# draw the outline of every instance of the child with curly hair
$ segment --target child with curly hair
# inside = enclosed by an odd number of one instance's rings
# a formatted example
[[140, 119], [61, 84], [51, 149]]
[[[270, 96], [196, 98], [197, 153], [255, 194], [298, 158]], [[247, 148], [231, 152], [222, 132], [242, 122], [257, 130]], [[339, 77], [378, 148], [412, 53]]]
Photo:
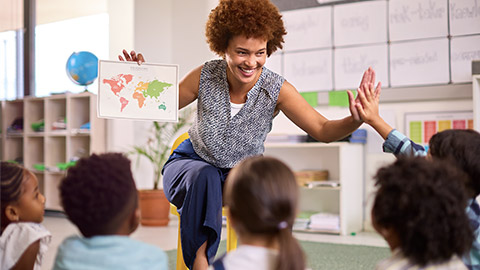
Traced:
[[378, 90], [373, 91], [373, 85], [369, 84], [364, 90], [360, 89], [358, 93], [360, 101], [356, 106], [361, 117], [365, 122], [373, 127], [385, 140], [383, 147], [384, 152], [391, 153], [397, 156], [428, 156], [434, 159], [448, 162], [469, 175], [465, 183], [468, 199], [466, 210], [473, 232], [473, 242], [469, 251], [462, 255], [462, 259], [469, 269], [480, 269], [480, 207], [476, 200], [480, 193], [480, 133], [473, 130], [461, 130], [455, 129], [442, 131], [433, 135], [430, 140], [428, 150], [424, 147], [415, 143], [406, 136], [397, 130], [393, 128], [380, 117], [378, 109], [379, 103]]
[[54, 270], [78, 269], [167, 269], [167, 257], [164, 251], [157, 247], [131, 239], [129, 235], [138, 227], [140, 216], [138, 205], [138, 195], [135, 183], [130, 169], [130, 160], [120, 153], [107, 153], [98, 155], [93, 154], [89, 157], [80, 159], [75, 166], [70, 168], [59, 187], [62, 205], [69, 220], [77, 226], [83, 236], [72, 236], [64, 240], [58, 249], [55, 261]]
[[48, 245], [51, 240], [51, 235], [49, 231], [40, 224], [43, 220], [45, 205], [45, 197], [40, 193], [38, 179], [34, 174], [25, 168], [19, 165], [2, 161], [0, 167], [0, 172], [1, 182], [0, 189], [1, 209], [0, 254], [0, 269], [31, 269], [40, 270], [43, 257], [48, 249]]
[[[222, 58], [209, 61], [188, 73], [179, 83], [179, 109], [197, 100], [197, 116], [188, 132], [190, 138], [185, 140], [172, 154], [163, 169], [164, 190], [169, 201], [176, 206], [181, 217], [180, 227], [182, 249], [186, 267], [205, 270], [216, 253], [220, 239], [221, 229], [222, 188], [229, 170], [242, 160], [248, 157], [263, 154], [266, 136], [271, 129], [274, 117], [281, 111], [296, 125], [318, 140], [324, 142], [331, 142], [345, 137], [359, 127], [362, 123], [355, 106], [357, 101], [349, 93], [350, 111], [351, 115], [340, 120], [329, 120], [307, 103], [294, 86], [282, 77], [264, 66], [268, 57], [283, 46], [285, 31], [282, 16], [276, 6], [269, 0], [220, 0], [218, 5], [211, 11], [206, 26], [206, 38], [211, 50]], [[123, 55], [119, 59], [141, 63], [145, 61], [143, 55], [123, 50]], [[362, 80], [361, 87], [366, 83], [374, 83], [375, 75], [373, 69], [367, 69]]]
[[225, 204], [228, 208], [228, 217], [241, 243], [238, 248], [214, 262], [210, 269], [224, 269], [231, 270], [235, 269], [284, 270], [305, 270], [305, 257], [297, 241], [293, 238], [291, 230], [296, 216], [299, 195], [297, 183], [294, 175], [290, 168], [278, 159], [260, 156], [245, 159], [232, 169], [227, 179], [225, 189]]
[[413, 269], [467, 269], [459, 257], [469, 250], [472, 240], [472, 233], [468, 218], [465, 212], [466, 200], [465, 190], [462, 182], [467, 176], [446, 162], [432, 161], [417, 157], [402, 157], [392, 164], [380, 169], [375, 176], [377, 190], [372, 211], [372, 222], [375, 228], [387, 241], [392, 251], [391, 257], [379, 263], [375, 269], [380, 270]]

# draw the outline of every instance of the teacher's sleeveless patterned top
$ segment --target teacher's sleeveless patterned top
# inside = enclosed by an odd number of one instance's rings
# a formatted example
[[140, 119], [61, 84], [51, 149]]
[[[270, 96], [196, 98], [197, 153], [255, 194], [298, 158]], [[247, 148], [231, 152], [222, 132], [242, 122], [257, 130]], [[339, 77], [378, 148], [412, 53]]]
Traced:
[[232, 119], [230, 101], [229, 88], [227, 80], [227, 63], [223, 60], [213, 60], [205, 63], [202, 69], [200, 79], [196, 118], [189, 131], [190, 139], [197, 154], [206, 161], [220, 168], [232, 168], [239, 162], [247, 157], [264, 154], [264, 142], [268, 133], [272, 127], [272, 122], [279, 93], [284, 81], [283, 77], [271, 71], [264, 67], [258, 81], [247, 94], [247, 101], [241, 110]]

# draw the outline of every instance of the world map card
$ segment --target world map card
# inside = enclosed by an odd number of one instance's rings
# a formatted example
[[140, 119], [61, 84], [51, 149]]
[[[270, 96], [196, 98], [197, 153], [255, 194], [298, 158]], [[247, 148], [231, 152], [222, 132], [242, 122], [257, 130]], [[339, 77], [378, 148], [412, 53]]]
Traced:
[[102, 118], [118, 118], [161, 121], [166, 122], [178, 122], [178, 76], [179, 70], [178, 65], [160, 64], [144, 63], [139, 65], [135, 62], [115, 61], [99, 60], [99, 67], [98, 92], [98, 115]]

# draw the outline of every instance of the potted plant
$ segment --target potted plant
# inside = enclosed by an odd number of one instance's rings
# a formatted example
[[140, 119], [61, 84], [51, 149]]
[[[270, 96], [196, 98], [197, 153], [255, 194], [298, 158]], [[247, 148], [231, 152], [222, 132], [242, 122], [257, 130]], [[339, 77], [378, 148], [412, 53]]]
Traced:
[[161, 171], [170, 154], [172, 141], [179, 135], [178, 132], [188, 124], [194, 109], [189, 107], [179, 111], [178, 122], [160, 122], [154, 121], [150, 131], [150, 135], [145, 144], [133, 146], [133, 149], [127, 154], [137, 156], [138, 159], [142, 156], [145, 157], [150, 161], [154, 168], [153, 189], [145, 189], [139, 190], [139, 202], [141, 213], [141, 224], [147, 226], [164, 226], [168, 225], [170, 204], [166, 198], [163, 190], [160, 186], [161, 178]]

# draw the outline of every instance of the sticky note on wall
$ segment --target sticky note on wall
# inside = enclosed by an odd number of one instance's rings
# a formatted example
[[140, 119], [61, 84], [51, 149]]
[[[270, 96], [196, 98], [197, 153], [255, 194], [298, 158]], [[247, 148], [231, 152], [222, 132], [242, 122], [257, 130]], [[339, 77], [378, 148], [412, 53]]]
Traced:
[[[345, 91], [329, 91], [329, 106], [334, 106], [347, 107], [349, 106], [348, 95], [347, 91], [343, 90]], [[352, 91], [355, 97], [356, 97], [356, 91]]]
[[318, 105], [318, 93], [316, 92], [300, 92], [300, 93], [305, 100], [313, 107], [317, 107]]

